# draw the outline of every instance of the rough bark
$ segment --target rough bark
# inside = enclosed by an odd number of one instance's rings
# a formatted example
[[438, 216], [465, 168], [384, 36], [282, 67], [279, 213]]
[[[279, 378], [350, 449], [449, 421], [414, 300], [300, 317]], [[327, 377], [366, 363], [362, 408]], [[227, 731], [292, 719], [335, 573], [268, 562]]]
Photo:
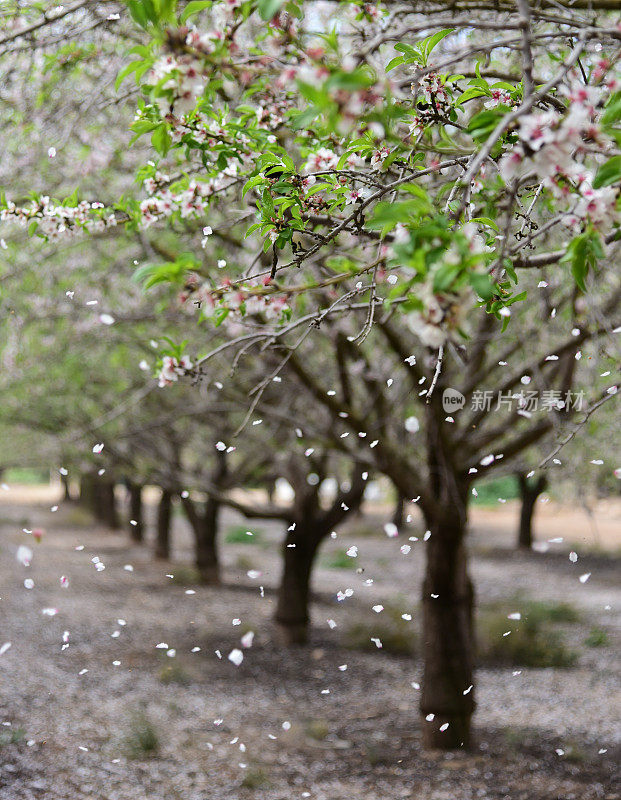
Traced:
[[319, 546], [327, 531], [317, 527], [318, 521], [306, 520], [304, 525], [297, 525], [293, 531], [288, 531], [283, 547], [283, 568], [275, 617], [279, 637], [284, 645], [305, 644], [308, 639], [310, 584], [313, 562]]
[[[423, 646], [424, 668], [420, 706], [423, 729], [423, 743], [426, 748], [452, 749], [470, 746], [470, 725], [475, 706], [473, 683], [474, 654], [473, 627], [474, 596], [467, 570], [467, 558], [464, 543], [465, 521], [458, 515], [443, 511], [426, 522], [432, 534], [427, 544], [427, 561], [422, 600], [423, 616]], [[448, 729], [440, 730], [448, 722]]]
[[427, 561], [422, 593], [424, 670], [420, 704], [424, 748], [445, 750], [470, 747], [471, 741], [471, 719], [475, 708], [474, 691], [474, 626], [473, 621], [474, 597], [472, 584], [468, 575], [467, 555], [464, 541], [467, 528], [468, 485], [466, 477], [460, 474], [455, 461], [455, 454], [442, 423], [444, 415], [440, 402], [442, 389], [440, 385], [427, 408], [427, 459], [430, 475], [429, 486], [431, 498], [426, 500], [423, 511], [430, 534], [426, 548]]
[[331, 506], [324, 510], [319, 499], [319, 483], [315, 488], [308, 487], [305, 473], [291, 477], [296, 493], [292, 517], [295, 527], [288, 531], [283, 547], [283, 568], [279, 591], [275, 620], [280, 640], [286, 645], [307, 643], [310, 617], [311, 576], [315, 558], [322, 541], [340, 524], [347, 514], [357, 511], [361, 505], [366, 484], [362, 477], [364, 469], [356, 464], [349, 488], [338, 493]]
[[162, 489], [162, 495], [158, 506], [155, 549], [154, 554], [156, 558], [167, 560], [170, 558], [170, 533], [172, 510], [172, 492], [166, 489]]
[[531, 483], [525, 475], [519, 473], [517, 477], [520, 489], [521, 503], [520, 517], [518, 535], [518, 547], [531, 550], [533, 542], [533, 532], [532, 525], [536, 502], [538, 498], [547, 488], [547, 480], [544, 475], [540, 475], [537, 480]]
[[[220, 583], [220, 565], [217, 539], [221, 501], [217, 496], [209, 495], [202, 509], [188, 497], [181, 497], [182, 504], [193, 531], [195, 546], [195, 565], [202, 583], [210, 585], [216, 585]], [[223, 490], [228, 474], [228, 464], [225, 452], [218, 452], [215, 465], [210, 476], [211, 487], [219, 492]]]
[[220, 570], [217, 539], [220, 505], [215, 499], [209, 497], [206, 501], [201, 524], [195, 534], [195, 563], [200, 576], [201, 582], [208, 584], [220, 584]]
[[220, 569], [217, 539], [219, 520], [220, 502], [214, 498], [208, 496], [202, 511], [198, 509], [196, 503], [189, 498], [182, 498], [183, 508], [190, 523], [194, 536], [195, 550], [194, 548], [195, 563], [201, 582], [210, 585], [216, 585], [220, 583]]
[[[128, 527], [131, 539], [135, 542], [142, 542], [144, 537], [144, 522], [143, 515], [142, 486], [131, 482], [128, 487], [129, 493], [129, 516]], [[133, 520], [137, 524], [131, 524]]]

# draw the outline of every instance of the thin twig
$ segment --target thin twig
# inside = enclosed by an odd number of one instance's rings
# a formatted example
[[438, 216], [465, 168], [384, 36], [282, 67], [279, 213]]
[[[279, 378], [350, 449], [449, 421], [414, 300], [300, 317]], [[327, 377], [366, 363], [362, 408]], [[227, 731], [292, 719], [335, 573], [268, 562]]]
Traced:
[[440, 374], [442, 366], [444, 354], [444, 347], [440, 346], [438, 351], [438, 355], [435, 369], [433, 378], [430, 386], [427, 392], [426, 397], [426, 403], [429, 403], [431, 399], [431, 396], [434, 390]]

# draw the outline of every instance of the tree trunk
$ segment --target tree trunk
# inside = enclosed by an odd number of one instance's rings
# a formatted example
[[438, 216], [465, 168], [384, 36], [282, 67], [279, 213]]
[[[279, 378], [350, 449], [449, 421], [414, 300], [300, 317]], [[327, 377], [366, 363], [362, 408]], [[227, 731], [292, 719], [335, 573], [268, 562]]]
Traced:
[[[130, 506], [129, 511], [130, 516], [129, 529], [131, 540], [135, 542], [142, 542], [144, 537], [143, 505], [142, 498], [142, 486], [132, 483], [129, 484]], [[136, 523], [132, 525], [132, 521]]]
[[172, 492], [166, 489], [162, 489], [162, 493], [158, 508], [155, 550], [155, 558], [168, 560], [170, 557], [170, 532], [172, 509]]
[[467, 505], [469, 496], [467, 480], [459, 473], [454, 450], [442, 424], [444, 413], [440, 403], [442, 388], [440, 384], [427, 407], [427, 460], [429, 467], [431, 497], [426, 500], [423, 510], [430, 535], [426, 544], [426, 568], [422, 592], [424, 670], [420, 703], [424, 748], [446, 750], [469, 747], [471, 742], [471, 719], [475, 708], [474, 691], [474, 625], [473, 621], [474, 595], [467, 568], [467, 555], [464, 541], [467, 528]]
[[518, 536], [518, 547], [531, 550], [533, 542], [533, 534], [532, 525], [536, 501], [540, 495], [547, 487], [547, 478], [541, 474], [536, 481], [531, 484], [524, 474], [518, 474], [517, 478], [520, 486], [521, 504], [520, 518]]
[[92, 473], [84, 473], [80, 479], [79, 504], [90, 511], [91, 513], [95, 514], [96, 510], [95, 497], [95, 475]]
[[473, 684], [474, 646], [473, 612], [474, 604], [473, 588], [467, 572], [467, 559], [464, 541], [466, 522], [464, 516], [444, 506], [426, 520], [432, 535], [427, 543], [427, 560], [422, 599], [424, 672], [420, 705], [423, 730], [423, 745], [427, 748], [451, 749], [469, 746], [471, 718], [475, 707]]
[[120, 523], [116, 503], [114, 487], [115, 487], [114, 480], [106, 478], [96, 478], [95, 491], [96, 517], [108, 527], [114, 529], [120, 528]]
[[405, 523], [405, 508], [406, 498], [404, 494], [397, 490], [397, 497], [393, 513], [392, 521], [399, 531], [403, 530]]
[[73, 500], [71, 494], [69, 480], [67, 475], [61, 474], [60, 478], [63, 489], [63, 502], [72, 502]]
[[194, 502], [188, 498], [182, 498], [182, 503], [194, 535], [194, 555], [195, 563], [201, 582], [207, 585], [219, 585], [220, 579], [219, 559], [217, 544], [218, 520], [220, 503], [209, 497], [201, 514]]
[[201, 582], [205, 584], [216, 585], [220, 584], [220, 570], [217, 543], [217, 539], [220, 504], [212, 498], [208, 498], [206, 502], [203, 515], [198, 518], [198, 525], [193, 526], [195, 538], [195, 564], [200, 576]]
[[308, 639], [310, 584], [313, 562], [320, 543], [323, 538], [322, 533], [306, 522], [304, 526], [297, 525], [293, 531], [288, 531], [283, 548], [283, 570], [280, 585], [275, 620], [280, 638], [285, 645], [304, 644]]

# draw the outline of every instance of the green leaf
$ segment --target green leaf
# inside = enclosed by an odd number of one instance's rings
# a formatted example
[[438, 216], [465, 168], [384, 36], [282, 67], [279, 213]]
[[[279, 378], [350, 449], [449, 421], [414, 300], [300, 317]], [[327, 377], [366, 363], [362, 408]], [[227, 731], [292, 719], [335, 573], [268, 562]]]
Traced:
[[473, 116], [469, 122], [467, 130], [474, 140], [481, 141], [485, 141], [491, 134], [497, 125], [504, 112], [498, 108], [483, 111]]
[[385, 71], [388, 72], [400, 65], [404, 63], [405, 60], [403, 56], [397, 56], [389, 61], [385, 68]]
[[589, 270], [596, 267], [598, 259], [603, 257], [604, 253], [601, 241], [600, 235], [591, 228], [573, 239], [561, 261], [570, 263], [571, 271], [577, 286], [584, 292], [586, 292], [585, 280]]
[[172, 143], [172, 139], [168, 131], [166, 124], [162, 122], [153, 132], [151, 138], [151, 142], [156, 151], [164, 157], [168, 152]]
[[433, 286], [433, 292], [443, 292], [449, 289], [461, 269], [461, 264], [444, 264], [434, 273]]
[[505, 306], [510, 306], [517, 302], [521, 302], [527, 298], [527, 291], [524, 291], [503, 302]]
[[506, 257], [503, 262], [503, 265], [507, 275], [512, 282], [517, 285], [518, 281], [518, 277], [515, 269], [510, 259]]
[[191, 271], [197, 267], [197, 262], [191, 254], [185, 253], [180, 256], [176, 261], [153, 265], [151, 264], [141, 266], [134, 272], [133, 279], [138, 283], [142, 283], [144, 290], [148, 290], [154, 286], [163, 283], [169, 283], [178, 284], [182, 282], [186, 273]]
[[124, 79], [138, 68], [143, 62], [139, 60], [135, 60], [130, 63], [123, 68], [119, 73], [116, 79], [115, 84], [115, 89], [117, 92], [119, 88]]
[[581, 235], [572, 240], [565, 255], [561, 260], [563, 262], [570, 261], [571, 271], [577, 285], [582, 291], [586, 291], [586, 289], [584, 281], [588, 272], [588, 265], [586, 259], [586, 239], [584, 235]]
[[219, 327], [224, 321], [229, 314], [229, 309], [221, 307], [215, 311], [213, 316], [214, 322], [215, 327]]
[[283, 4], [285, 0], [258, 0], [257, 4], [257, 8], [262, 19], [266, 21], [271, 20]]
[[212, 4], [212, 0], [191, 0], [184, 9], [180, 17], [180, 23], [184, 24], [188, 18], [211, 6]]
[[248, 238], [253, 232], [261, 227], [261, 223], [255, 223], [248, 228], [245, 234], [244, 238]]
[[334, 189], [333, 185], [329, 183], [324, 182], [322, 183], [317, 183], [310, 187], [306, 192], [306, 196], [312, 196], [322, 191]]
[[159, 16], [153, 0], [140, 0], [140, 4], [141, 4], [144, 10], [147, 17], [153, 24], [157, 24], [159, 20]]
[[431, 207], [429, 201], [423, 198], [417, 198], [416, 197], [401, 202], [393, 203], [387, 201], [378, 203], [375, 208], [373, 215], [368, 224], [371, 229], [381, 229], [384, 233], [394, 228], [397, 223], [408, 223], [419, 220], [423, 214], [427, 213]]
[[249, 191], [256, 186], [265, 182], [265, 177], [259, 175], [249, 179], [245, 184], [242, 191], [242, 195], [244, 198], [248, 191]]
[[291, 119], [291, 124], [292, 128], [298, 130], [306, 128], [320, 116], [321, 110], [315, 105], [311, 105], [303, 111], [298, 113], [293, 112]]
[[485, 90], [481, 87], [473, 87], [463, 92], [456, 103], [457, 107], [458, 106], [462, 105], [472, 99], [482, 96], [490, 96], [491, 94], [490, 90]]
[[477, 222], [487, 227], [490, 227], [497, 232], [499, 231], [499, 227], [496, 222], [491, 219], [487, 217], [479, 217], [475, 218], [471, 218], [471, 222]]
[[411, 58], [420, 58], [419, 52], [411, 45], [401, 42], [396, 43], [393, 48], [398, 52], [404, 53], [407, 56]]
[[454, 32], [454, 29], [445, 29], [438, 32], [419, 43], [419, 48], [427, 60], [432, 51], [437, 45], [441, 41], [447, 36]]
[[605, 125], [611, 125], [621, 120], [621, 91], [617, 91], [611, 96], [606, 105], [601, 118], [601, 123]]
[[129, 127], [136, 133], [129, 142], [130, 146], [138, 139], [144, 134], [154, 130], [157, 126], [158, 128], [157, 123], [150, 122], [146, 120], [139, 120], [135, 122]]
[[159, 4], [159, 16], [160, 20], [171, 23], [175, 21], [175, 17], [174, 13], [177, 5], [177, 0], [158, 0]]
[[145, 29], [148, 27], [148, 17], [145, 8], [139, 0], [128, 0], [127, 4], [131, 15], [135, 22], [141, 27]]
[[621, 155], [611, 157], [605, 164], [600, 166], [593, 181], [593, 188], [597, 189], [615, 184], [621, 180]]
[[62, 205], [66, 207], [75, 207], [78, 202], [78, 187], [76, 187], [73, 192], [69, 195], [63, 200]]
[[281, 165], [282, 163], [279, 157], [272, 153], [265, 153], [259, 157], [256, 163], [258, 169], [263, 170], [266, 166], [271, 165]]
[[295, 166], [293, 159], [286, 153], [282, 155], [282, 161], [285, 165], [291, 172], [295, 172], [296, 167]]
[[325, 86], [326, 90], [339, 89], [344, 89], [350, 91], [367, 88], [373, 84], [374, 80], [364, 69], [357, 69], [350, 72], [341, 72], [335, 73], [326, 81]]
[[475, 293], [485, 301], [491, 300], [494, 295], [494, 285], [489, 275], [485, 273], [471, 273], [469, 276], [470, 283]]
[[428, 199], [427, 192], [420, 185], [413, 183], [406, 183], [401, 185], [400, 191], [404, 191], [411, 195], [419, 198], [427, 203]]

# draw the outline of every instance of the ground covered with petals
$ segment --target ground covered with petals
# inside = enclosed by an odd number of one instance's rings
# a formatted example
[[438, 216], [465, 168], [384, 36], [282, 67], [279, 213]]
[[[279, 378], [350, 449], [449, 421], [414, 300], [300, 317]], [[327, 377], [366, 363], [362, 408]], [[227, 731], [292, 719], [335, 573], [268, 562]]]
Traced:
[[[417, 541], [407, 556], [398, 557], [402, 538], [388, 539], [371, 519], [355, 520], [319, 558], [311, 646], [285, 651], [274, 645], [270, 623], [278, 574], [277, 526], [256, 523], [257, 543], [226, 545], [224, 587], [199, 587], [180, 563], [188, 560], [190, 540], [181, 518], [176, 518], [176, 564], [154, 561], [147, 546], [128, 548], [126, 535], [87, 525], [80, 511], [66, 505], [53, 515], [48, 506], [1, 505], [1, 643], [12, 642], [0, 657], [0, 799], [5, 800], [210, 800], [214, 799], [413, 800], [525, 800], [621, 798], [619, 767], [621, 751], [618, 648], [621, 623], [618, 561], [611, 555], [580, 555], [577, 565], [568, 560], [568, 547], [521, 556], [492, 546], [485, 514], [473, 535], [474, 569], [480, 605], [513, 598], [565, 601], [575, 607], [581, 619], [563, 630], [568, 644], [579, 654], [573, 667], [536, 669], [486, 665], [478, 671], [477, 743], [470, 753], [422, 754], [416, 707], [421, 664], [414, 658], [378, 649], [352, 648], [352, 627], [364, 625], [381, 640], [390, 608], [412, 614], [412, 629], [418, 627], [418, 596], [423, 544]], [[19, 564], [14, 555], [27, 536], [20, 529], [44, 528], [41, 544], [27, 540], [34, 553], [30, 568]], [[239, 667], [226, 658], [250, 629], [256, 634]], [[359, 548], [352, 567], [339, 565], [338, 553], [354, 544]], [[604, 647], [583, 645], [593, 628], [607, 631]], [[350, 587], [355, 594], [338, 604], [335, 592]], [[228, 515], [223, 528], [233, 530], [244, 522]], [[31, 590], [23, 586], [27, 576], [35, 582]], [[263, 573], [257, 578], [248, 577], [253, 568]], [[578, 576], [592, 573], [583, 584]]]

